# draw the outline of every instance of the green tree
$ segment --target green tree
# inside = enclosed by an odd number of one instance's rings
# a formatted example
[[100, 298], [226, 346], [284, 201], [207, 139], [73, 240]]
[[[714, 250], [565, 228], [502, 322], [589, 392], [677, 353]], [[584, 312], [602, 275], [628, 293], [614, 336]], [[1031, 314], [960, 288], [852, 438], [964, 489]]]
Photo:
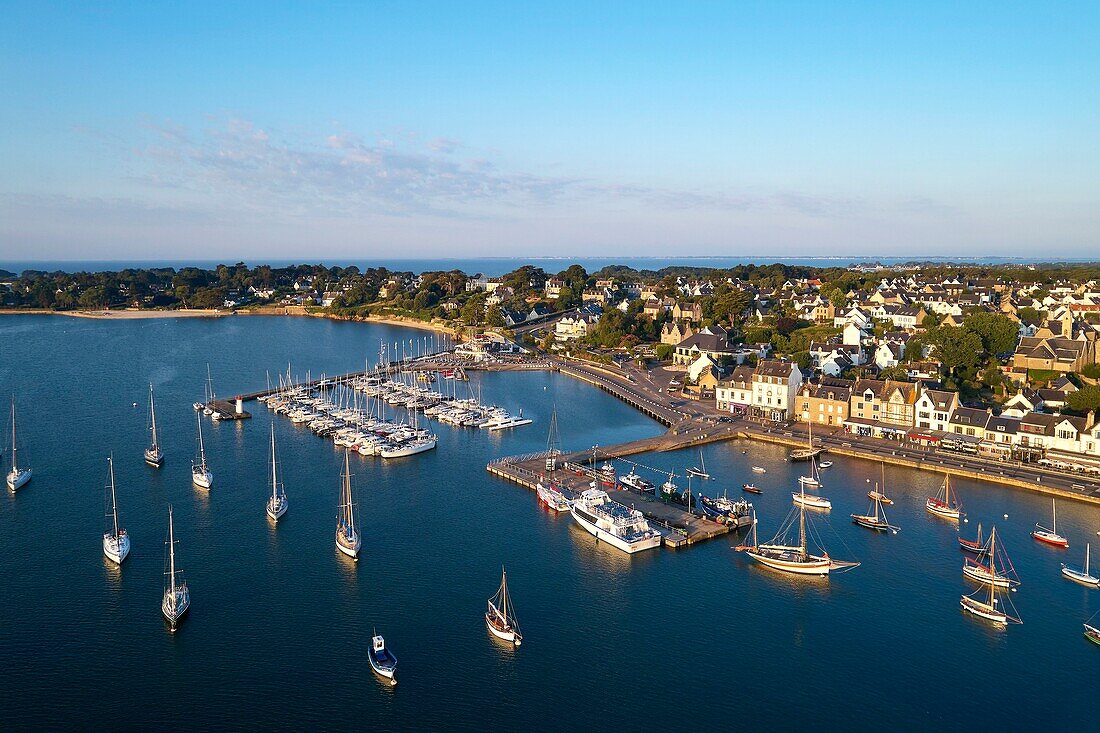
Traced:
[[963, 377], [963, 372], [974, 370], [980, 362], [984, 348], [981, 338], [975, 333], [964, 327], [949, 327], [939, 327], [929, 333], [930, 340], [934, 345], [937, 358], [942, 362], [945, 369], [951, 374], [959, 377]]
[[665, 343], [660, 343], [655, 346], [655, 352], [656, 356], [659, 361], [666, 361], [672, 358], [675, 348], [673, 345]]
[[998, 354], [1010, 352], [1015, 349], [1018, 335], [1018, 326], [1013, 320], [1002, 314], [984, 311], [980, 311], [968, 317], [963, 325], [978, 335], [981, 339], [985, 350], [991, 354]]
[[1089, 385], [1067, 396], [1066, 401], [1067, 406], [1072, 410], [1082, 412], [1090, 410], [1100, 410], [1100, 387]]
[[1028, 306], [1017, 309], [1017, 316], [1022, 321], [1032, 324], [1042, 324], [1043, 319], [1038, 310], [1032, 307]]

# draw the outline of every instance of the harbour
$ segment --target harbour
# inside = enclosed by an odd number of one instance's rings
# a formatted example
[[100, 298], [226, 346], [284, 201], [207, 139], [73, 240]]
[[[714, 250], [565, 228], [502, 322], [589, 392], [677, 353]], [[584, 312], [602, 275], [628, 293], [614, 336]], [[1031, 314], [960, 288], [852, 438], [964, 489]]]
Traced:
[[[556, 673], [584, 655], [586, 677], [632, 680], [623, 700], [654, 725], [679, 725], [680, 714], [650, 691], [668, 684], [664, 670], [636, 660], [658, 649], [692, 658], [680, 670], [682, 684], [709, 700], [735, 694], [758, 702], [743, 709], [743, 724], [845, 726], [847, 705], [784, 701], [779, 712], [767, 681], [713, 651], [727, 631], [754, 641], [756, 655], [799, 663], [827, 698], [842, 700], [848, 688], [835, 670], [901, 680], [909, 693], [870, 698], [867, 715], [912, 720], [940, 729], [979, 724], [1086, 726], [1087, 693], [1073, 684], [1095, 664], [1095, 647], [1082, 639], [1078, 622], [1100, 608], [1100, 595], [1062, 577], [1060, 562], [1079, 563], [1099, 527], [1093, 506], [1059, 500], [1057, 525], [1071, 549], [1050, 548], [1029, 537], [1036, 521], [1050, 519], [1050, 498], [960, 477], [954, 482], [969, 521], [955, 526], [927, 514], [923, 503], [942, 483], [941, 472], [885, 465], [896, 535], [871, 533], [850, 523], [848, 513], [865, 511], [879, 464], [829, 450], [834, 465], [820, 474], [834, 510], [813, 518], [830, 551], [861, 566], [838, 577], [795, 582], [732, 551], [743, 535], [726, 533], [675, 552], [658, 549], [629, 555], [595, 540], [566, 514], [551, 514], [526, 490], [485, 470], [500, 457], [534, 456], [546, 450], [547, 426], [556, 409], [566, 462], [590, 469], [591, 447], [597, 445], [596, 469], [610, 461], [621, 476], [633, 468], [655, 484], [670, 473], [686, 489], [686, 469], [703, 460], [712, 480], [692, 480], [693, 491], [733, 497], [747, 480], [764, 491], [752, 499], [764, 541], [779, 528], [804, 465], [787, 462], [798, 433], [775, 443], [739, 435], [744, 426], [723, 423], [677, 435], [608, 392], [555, 370], [470, 371], [470, 390], [535, 422], [516, 431], [435, 428], [440, 446], [409, 461], [352, 460], [351, 473], [364, 540], [358, 564], [335, 551], [332, 534], [345, 452], [251, 402], [252, 421], [203, 422], [207, 456], [217, 480], [210, 492], [191, 487], [189, 463], [196, 454], [193, 397], [202, 390], [208, 360], [217, 383], [233, 388], [264, 383], [263, 365], [293, 361], [327, 374], [350, 374], [377, 345], [380, 326], [279, 318], [115, 322], [28, 316], [1, 325], [12, 356], [0, 373], [5, 391], [18, 384], [20, 405], [49, 405], [66, 385], [81, 380], [83, 399], [67, 406], [63, 432], [38, 409], [20, 411], [21, 456], [35, 469], [33, 482], [0, 500], [1, 652], [8, 661], [13, 693], [0, 702], [0, 712], [42, 727], [59, 722], [55, 690], [76, 675], [100, 675], [105, 649], [133, 694], [112, 696], [74, 687], [69, 702], [92, 725], [124, 718], [171, 726], [176, 705], [189, 706], [195, 727], [320, 727], [341, 714], [385, 728], [476, 729], [521, 725], [534, 731], [586, 725], [587, 715], [539, 694], [548, 678], [564, 696], [583, 695], [587, 682]], [[1023, 584], [1011, 595], [1025, 624], [998, 633], [963, 614], [958, 597], [975, 589], [963, 576], [958, 536], [973, 537], [978, 521], [1007, 546]], [[178, 566], [190, 589], [191, 609], [175, 634], [168, 634], [159, 612], [168, 503], [174, 506]], [[934, 646], [954, 650], [936, 661], [938, 677], [967, 680], [968, 690], [996, 701], [993, 712], [929, 705], [934, 686], [910, 661]], [[119, 520], [134, 544], [121, 569], [100, 548], [105, 462], [109, 451], [115, 456]], [[502, 563], [524, 633], [523, 647], [505, 650], [485, 629], [485, 601], [500, 584]], [[375, 627], [400, 661], [400, 685], [382, 685], [365, 660]], [[272, 428], [290, 508], [276, 525], [267, 515]], [[140, 452], [148, 443], [148, 382], [156, 388], [156, 417], [165, 460], [160, 470], [144, 465]], [[310, 705], [286, 709], [272, 679], [294, 679]], [[118, 358], [94, 369], [81, 355], [106, 338], [117, 344]], [[852, 618], [885, 617], [907, 633], [869, 636]], [[1067, 702], [1053, 714], [1011, 704], [1024, 693]], [[338, 673], [331, 665], [334, 635], [363, 663]], [[727, 712], [706, 708], [691, 713], [695, 726], [726, 725]], [[1061, 661], [1048, 676], [1027, 674], [1036, 656], [1054, 653]], [[59, 366], [49, 380], [30, 380], [31, 355]], [[652, 498], [616, 489], [608, 495], [636, 506]], [[82, 599], [80, 616], [55, 590], [61, 586]], [[996, 681], [970, 676], [974, 666], [997, 666]], [[60, 462], [54, 453], [68, 434], [81, 436]], [[230, 355], [215, 348], [229, 338], [240, 344]]]

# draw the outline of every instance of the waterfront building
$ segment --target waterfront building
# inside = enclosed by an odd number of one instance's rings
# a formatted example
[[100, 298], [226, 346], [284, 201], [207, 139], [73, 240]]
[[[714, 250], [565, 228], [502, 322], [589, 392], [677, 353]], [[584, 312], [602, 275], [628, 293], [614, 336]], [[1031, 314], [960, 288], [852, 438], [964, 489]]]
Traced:
[[803, 376], [797, 364], [791, 362], [776, 360], [764, 360], [759, 363], [753, 372], [752, 383], [752, 404], [751, 413], [754, 417], [779, 422], [792, 418], [795, 414], [794, 408], [796, 396], [803, 380]]
[[847, 417], [854, 382], [850, 380], [824, 378], [817, 382], [807, 382], [801, 386], [798, 397], [798, 419], [804, 422], [812, 422], [822, 425], [843, 425]]

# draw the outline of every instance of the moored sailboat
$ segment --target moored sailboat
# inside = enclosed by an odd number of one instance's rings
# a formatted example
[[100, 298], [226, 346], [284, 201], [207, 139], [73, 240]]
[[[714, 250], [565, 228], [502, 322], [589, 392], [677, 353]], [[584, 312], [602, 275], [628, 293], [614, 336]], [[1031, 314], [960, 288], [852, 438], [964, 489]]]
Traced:
[[349, 459], [349, 452], [345, 449], [345, 467], [342, 475], [341, 494], [335, 538], [337, 549], [344, 554], [356, 560], [361, 546], [361, 537], [357, 527], [355, 513], [355, 504], [353, 500]]
[[17, 458], [18, 448], [16, 436], [16, 412], [15, 399], [13, 394], [11, 402], [11, 458], [10, 469], [6, 476], [6, 484], [13, 493], [28, 483], [32, 476], [32, 469], [19, 467]]
[[1067, 578], [1076, 582], [1093, 587], [1100, 586], [1100, 578], [1091, 575], [1089, 566], [1090, 562], [1090, 543], [1086, 545], [1086, 553], [1084, 566], [1080, 569], [1075, 568], [1062, 564], [1061, 569], [1062, 575]]
[[153, 388], [152, 384], [149, 385], [149, 398], [151, 445], [144, 450], [144, 459], [147, 464], [155, 468], [160, 468], [163, 464], [164, 456], [159, 444], [155, 412]]
[[1057, 532], [1057, 518], [1055, 501], [1052, 497], [1052, 507], [1053, 521], [1052, 528], [1048, 529], [1036, 523], [1036, 529], [1031, 534], [1033, 538], [1043, 543], [1062, 548], [1068, 548], [1069, 544], [1068, 539]]
[[487, 610], [485, 614], [486, 625], [489, 631], [496, 637], [517, 646], [521, 644], [522, 638], [508, 592], [506, 571], [502, 566], [502, 581], [497, 591], [487, 602]]
[[560, 452], [557, 442], [557, 423], [555, 406], [551, 418], [548, 436], [546, 466], [547, 472], [545, 476], [541, 475], [536, 485], [537, 498], [553, 511], [560, 512], [570, 511], [572, 503], [554, 482], [554, 475], [557, 468], [557, 457]]
[[113, 467], [113, 457], [108, 457], [108, 471], [109, 475], [107, 497], [109, 501], [109, 508], [106, 514], [108, 521], [106, 529], [103, 535], [103, 552], [111, 560], [120, 565], [130, 552], [131, 540], [125, 529], [120, 528], [117, 509], [115, 479]]
[[955, 521], [959, 520], [961, 513], [961, 507], [957, 500], [952, 497], [950, 483], [950, 475], [946, 474], [940, 490], [935, 497], [928, 497], [926, 501], [926, 510], [930, 513], [939, 517]]
[[176, 568], [174, 548], [175, 548], [173, 515], [171, 504], [169, 510], [169, 531], [166, 543], [168, 550], [167, 568], [165, 573], [167, 580], [162, 602], [162, 613], [169, 624], [170, 631], [174, 632], [179, 622], [190, 607], [190, 597], [189, 588], [186, 582], [178, 581], [177, 577], [181, 572]]
[[213, 475], [208, 468], [206, 460], [201, 427], [201, 418], [197, 417], [198, 435], [199, 459], [197, 463], [193, 462], [192, 467], [192, 477], [194, 485], [206, 489], [210, 489], [212, 485]]
[[277, 523], [278, 519], [287, 511], [288, 503], [284, 487], [278, 479], [276, 446], [273, 420], [271, 426], [271, 462], [272, 470], [271, 474], [272, 488], [272, 493], [266, 504], [266, 510], [267, 516]]
[[962, 538], [960, 534], [958, 538], [959, 545], [963, 550], [977, 554], [984, 553], [984, 545], [982, 535], [982, 526], [979, 522], [977, 529], [977, 536], [976, 540], [970, 540]]
[[777, 534], [769, 543], [759, 544], [757, 531], [758, 521], [754, 511], [752, 527], [752, 544], [740, 545], [734, 549], [744, 552], [754, 560], [772, 569], [798, 575], [824, 576], [834, 571], [842, 572], [859, 566], [859, 562], [834, 560], [823, 549], [820, 554], [814, 554], [809, 551], [807, 532], [807, 519], [804, 506], [800, 504], [792, 513], [797, 510], [799, 532], [797, 545], [785, 543], [785, 536], [793, 526], [793, 517], [790, 513]]
[[877, 531], [891, 531], [896, 535], [900, 528], [889, 523], [882, 505], [881, 498], [875, 497], [872, 501], [871, 509], [873, 513], [861, 515], [857, 514], [850, 515], [854, 523], [860, 526]]
[[965, 612], [991, 622], [998, 627], [1004, 627], [1011, 623], [1023, 623], [1020, 619], [1000, 609], [1008, 602], [1007, 595], [1003, 600], [997, 597], [997, 587], [1003, 587], [995, 580], [999, 577], [1006, 577], [997, 572], [997, 564], [998, 560], [996, 527], [991, 528], [989, 546], [986, 553], [990, 563], [989, 569], [992, 582], [988, 581], [983, 582], [983, 586], [988, 586], [988, 600], [986, 600], [984, 587], [969, 595], [961, 595], [960, 600], [960, 605]]

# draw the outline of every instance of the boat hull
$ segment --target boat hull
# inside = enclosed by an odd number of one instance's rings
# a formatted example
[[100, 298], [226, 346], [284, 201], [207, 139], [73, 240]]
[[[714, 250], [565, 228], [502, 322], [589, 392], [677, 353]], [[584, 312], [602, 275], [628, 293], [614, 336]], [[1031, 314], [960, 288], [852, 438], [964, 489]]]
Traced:
[[935, 516], [953, 521], [959, 521], [961, 513], [960, 510], [931, 499], [926, 502], [926, 511]]
[[124, 533], [117, 540], [109, 533], [105, 533], [103, 540], [103, 547], [104, 553], [107, 558], [120, 565], [129, 554], [131, 543], [129, 536]]
[[336, 541], [336, 546], [339, 551], [348, 556], [356, 560], [361, 547], [361, 538], [357, 536], [352, 540], [348, 540], [342, 536], [340, 530], [337, 530]]
[[853, 522], [862, 527], [877, 531], [887, 531], [891, 529], [890, 525], [885, 521], [869, 515], [851, 515]]
[[163, 453], [147, 449], [144, 453], [144, 459], [147, 465], [156, 468], [161, 468], [164, 461]]
[[286, 513], [288, 507], [288, 503], [285, 498], [279, 502], [275, 502], [274, 499], [269, 499], [266, 506], [266, 510], [267, 516], [276, 521]]
[[598, 539], [624, 552], [631, 554], [658, 547], [662, 541], [660, 535], [633, 542], [628, 542], [597, 526], [585, 518], [579, 515], [575, 507], [571, 509], [571, 514], [577, 523], [583, 528]]
[[170, 602], [173, 591], [167, 591], [162, 600], [162, 613], [172, 632], [176, 630], [177, 627], [189, 610], [190, 604], [189, 591], [185, 590], [177, 590], [175, 603]]
[[521, 643], [521, 638], [516, 633], [514, 629], [503, 630], [498, 628], [492, 622], [490, 614], [486, 612], [485, 619], [487, 628], [493, 636], [504, 641], [511, 643], [518, 647]]
[[32, 474], [32, 469], [23, 469], [17, 472], [13, 470], [7, 474], [6, 483], [8, 487], [12, 492], [16, 491], [24, 486], [31, 480]]
[[1062, 565], [1061, 574], [1068, 579], [1081, 584], [1093, 587], [1100, 586], [1100, 579], [1082, 571]]
[[999, 611], [989, 605], [973, 599], [968, 596], [962, 596], [960, 602], [961, 607], [964, 611], [982, 619], [990, 622], [997, 626], [1007, 626], [1008, 620], [1007, 614]]
[[797, 505], [801, 505], [807, 508], [826, 510], [831, 510], [831, 501], [823, 497], [806, 495], [799, 493], [792, 493], [793, 502]]
[[211, 489], [213, 478], [212, 472], [207, 471], [205, 472], [192, 472], [192, 480], [194, 485], [200, 488], [207, 489]]
[[397, 685], [396, 674], [396, 658], [391, 654], [385, 651], [385, 658], [380, 658], [379, 654], [372, 649], [368, 650], [368, 660], [373, 672], [392, 686]]
[[1069, 547], [1068, 539], [1054, 533], [1040, 530], [1036, 530], [1031, 533], [1032, 537], [1039, 542], [1064, 549]]
[[[966, 563], [963, 568], [963, 573], [966, 578], [984, 584], [989, 584], [991, 581], [991, 574], [988, 570]], [[998, 574], [992, 581], [996, 587], [1005, 588], [1010, 588], [1011, 582], [1008, 577]]]
[[769, 568], [796, 575], [825, 576], [829, 574], [831, 562], [828, 558], [810, 555], [808, 561], [802, 561], [795, 559], [786, 559], [777, 555], [748, 549], [745, 553], [751, 558]]
[[571, 510], [571, 502], [567, 499], [558, 491], [543, 485], [541, 482], [536, 485], [537, 496], [547, 507], [556, 512], [565, 512]]

